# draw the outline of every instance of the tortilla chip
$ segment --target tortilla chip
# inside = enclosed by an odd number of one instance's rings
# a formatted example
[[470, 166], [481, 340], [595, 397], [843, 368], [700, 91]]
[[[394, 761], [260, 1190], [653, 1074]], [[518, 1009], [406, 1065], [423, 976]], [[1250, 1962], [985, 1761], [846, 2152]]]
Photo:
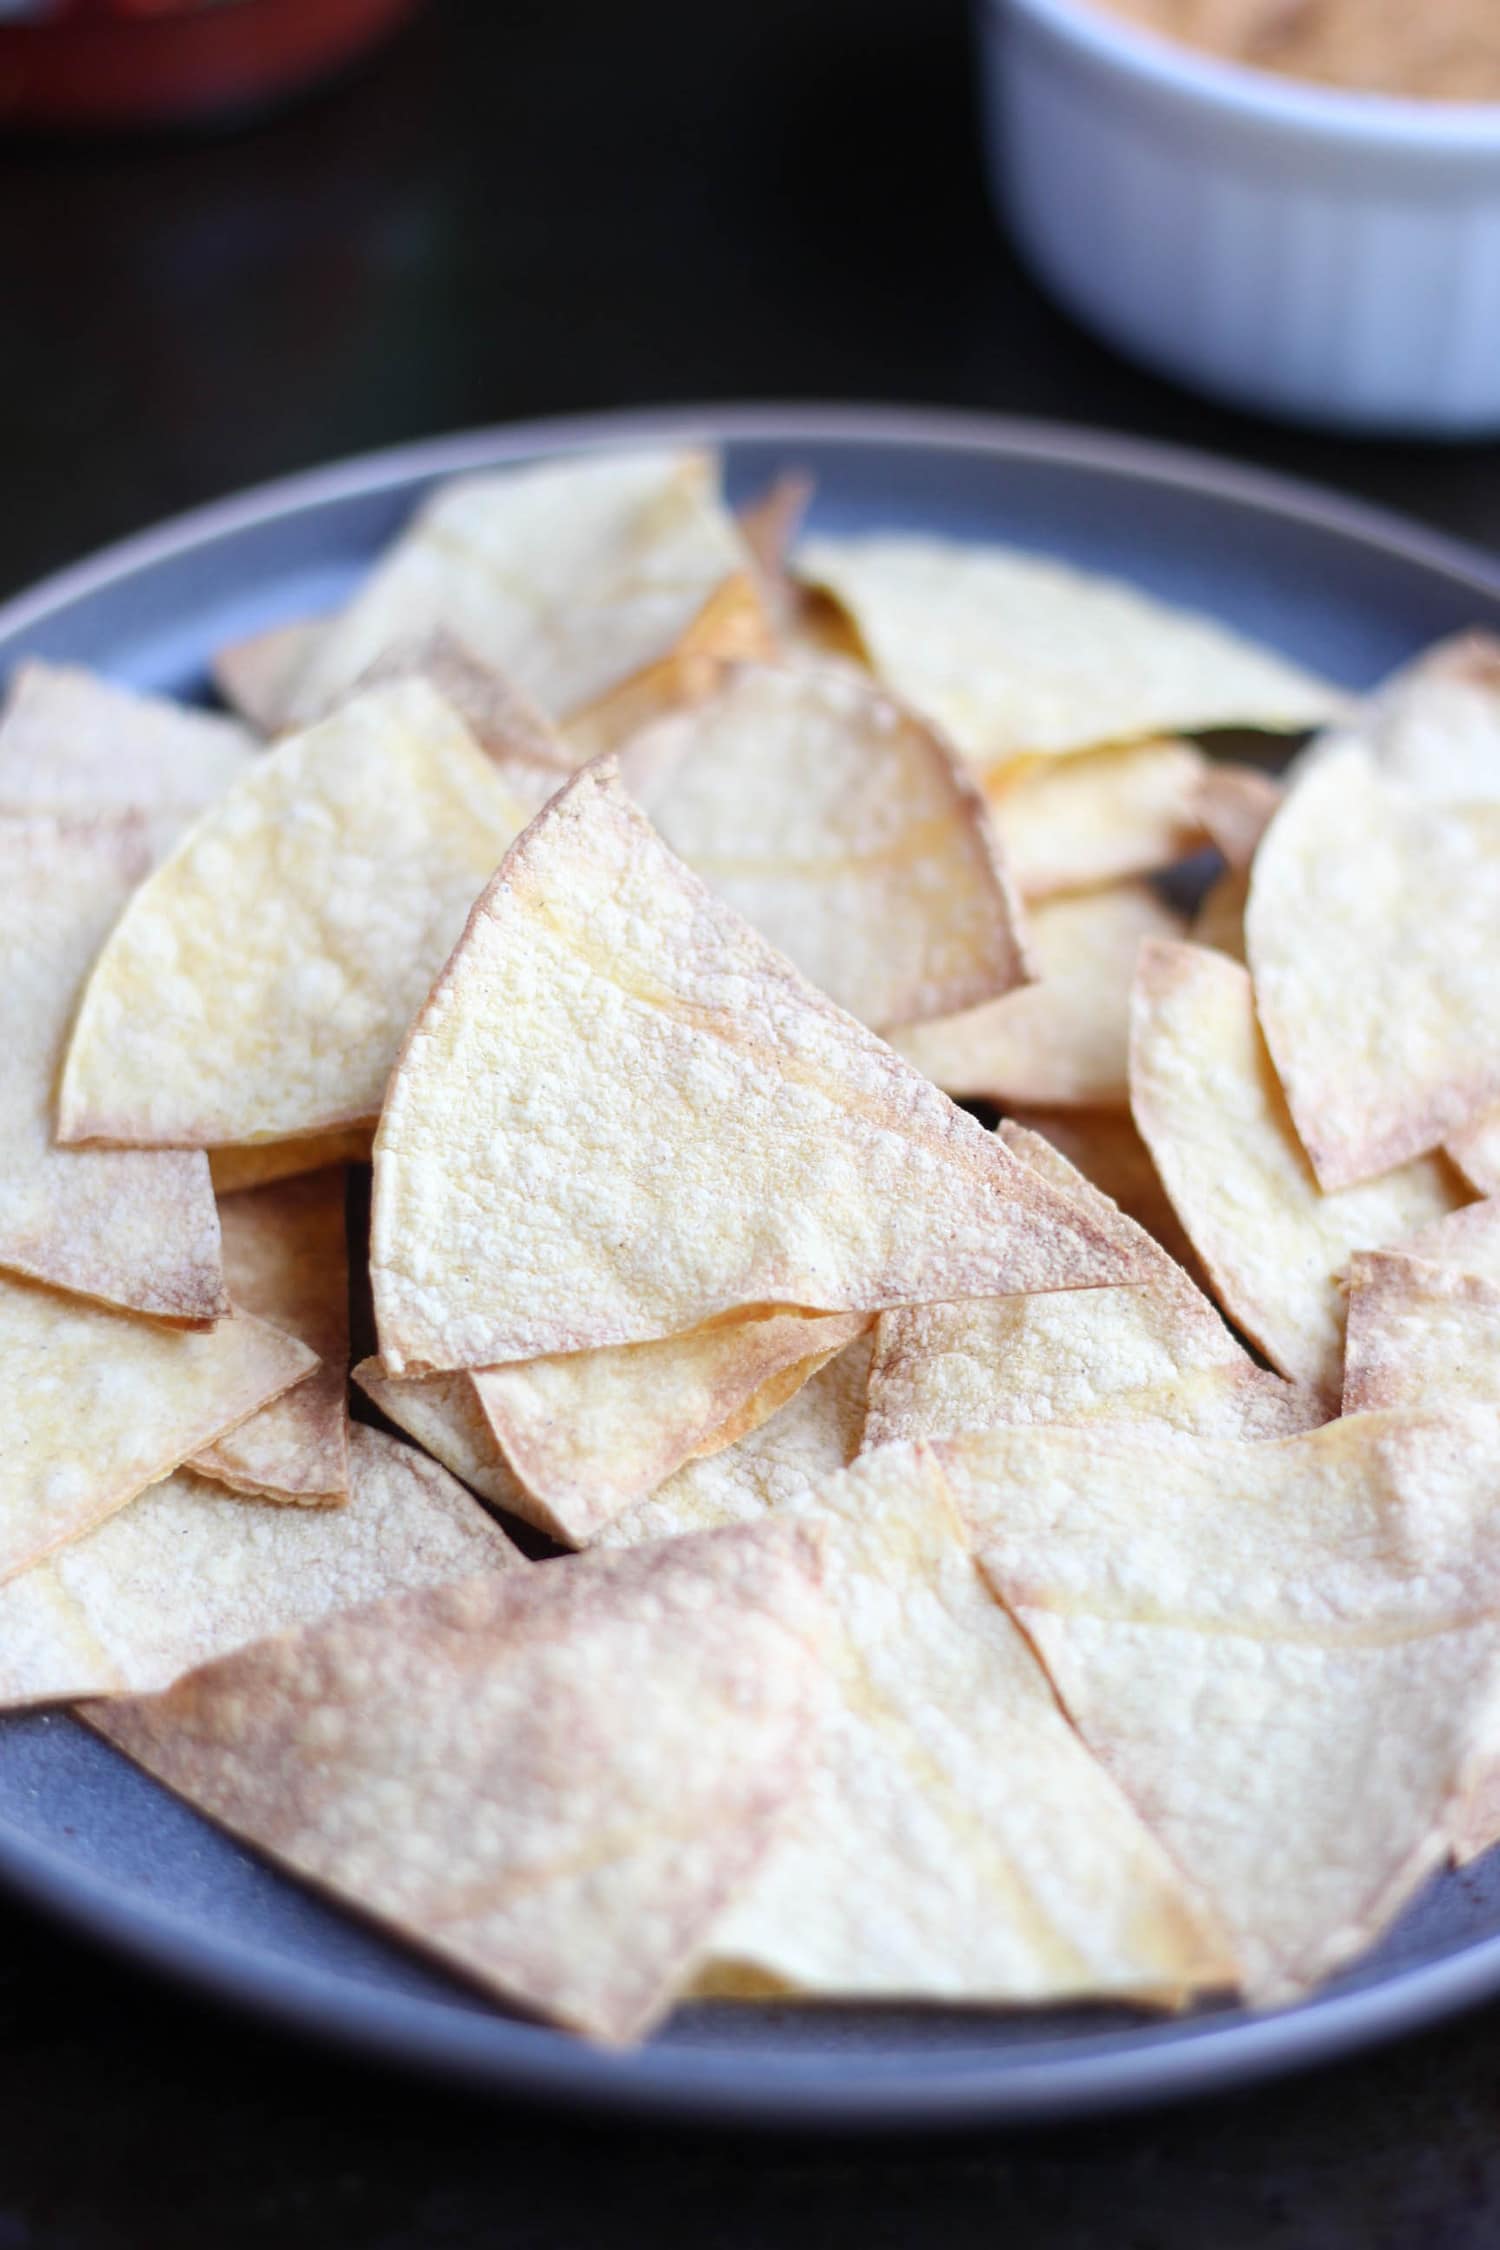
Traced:
[[611, 2043], [641, 2037], [681, 1990], [727, 1901], [752, 1876], [805, 1777], [821, 1701], [816, 1545], [805, 1530], [767, 1524], [617, 1555], [589, 1555], [403, 1594], [251, 1648], [191, 1675], [163, 1697], [101, 1708], [99, 1729], [159, 1779], [261, 1850], [511, 2002]]
[[998, 1103], [1123, 1108], [1128, 1102], [1129, 1001], [1136, 953], [1144, 939], [1182, 936], [1186, 924], [1145, 884], [1135, 883], [1049, 900], [1030, 909], [1026, 928], [1040, 980], [961, 1015], [912, 1026], [892, 1040], [899, 1053], [952, 1096], [985, 1097]]
[[342, 1129], [377, 1115], [401, 1039], [477, 894], [531, 812], [432, 688], [417, 679], [365, 693], [321, 726], [285, 740], [209, 811], [131, 900], [88, 981], [62, 1077], [59, 1129], [62, 1140], [200, 1147]]
[[1201, 825], [1232, 871], [1248, 870], [1260, 841], [1286, 794], [1281, 780], [1255, 767], [1225, 761], [1204, 765], [1195, 805]]
[[676, 854], [837, 1003], [877, 1030], [937, 1017], [1008, 991], [1026, 976], [1017, 909], [980, 796], [939, 739], [869, 682], [846, 668], [750, 666], [737, 670], [711, 699], [637, 736], [621, 764], [626, 787]]
[[789, 554], [799, 535], [816, 486], [812, 476], [794, 471], [778, 475], [756, 499], [735, 511], [738, 530], [757, 580], [765, 613], [780, 637], [784, 627], [796, 617], [799, 588], [789, 569]]
[[836, 1623], [831, 1660], [835, 1708], [821, 1739], [810, 1785], [764, 1867], [715, 1929], [699, 1990], [786, 1990], [825, 1997], [1037, 2004], [1086, 1995], [1176, 2003], [1197, 1986], [1229, 1982], [1233, 1966], [1154, 1840], [1063, 1719], [1041, 1667], [979, 1576], [930, 1455], [906, 1447], [874, 1456], [813, 1494], [806, 1519], [821, 1529], [826, 1590]]
[[1256, 1366], [1185, 1272], [1040, 1136], [1003, 1124], [999, 1131], [1014, 1155], [1084, 1206], [1138, 1264], [1142, 1280], [1134, 1287], [1033, 1295], [966, 1304], [912, 1307], [880, 1316], [862, 1450], [924, 1437], [949, 1437], [1015, 1423], [1123, 1421], [1170, 1431], [1251, 1438], [1288, 1436], [1326, 1420], [1313, 1397]]
[[[292, 717], [303, 723], [324, 716], [387, 650], [444, 634], [556, 719], [569, 719], [675, 653], [725, 582], [746, 575], [747, 553], [718, 495], [716, 462], [706, 452], [644, 452], [586, 455], [454, 482], [437, 489], [317, 644], [292, 699]], [[723, 622], [736, 642], [743, 622], [738, 610]]]
[[1351, 1261], [1342, 1412], [1349, 1415], [1400, 1407], [1436, 1409], [1443, 1405], [1500, 1407], [1500, 1283], [1471, 1272], [1449, 1269], [1423, 1259], [1389, 1251], [1359, 1254]]
[[1425, 1158], [1379, 1179], [1333, 1194], [1321, 1193], [1301, 1149], [1256, 1022], [1248, 975], [1219, 954], [1196, 946], [1147, 944], [1141, 952], [1133, 1010], [1131, 1069], [1133, 1113], [1167, 1190], [1226, 1311], [1281, 1372], [1333, 1403], [1340, 1391], [1344, 1307], [1336, 1282], [1355, 1250], [1386, 1247], [1462, 1203], [1461, 1189], [1441, 1159]]
[[371, 1268], [381, 1350], [389, 1372], [435, 1372], [679, 1335], [744, 1310], [871, 1311], [896, 1302], [1125, 1280], [1090, 1225], [872, 1035], [834, 1006], [674, 858], [603, 767], [586, 769], [531, 826], [499, 870], [415, 1024], [391, 1084], [376, 1143]]
[[673, 651], [570, 717], [561, 733], [574, 767], [618, 749], [665, 715], [710, 698], [733, 667], [770, 661], [778, 646], [761, 602], [754, 574], [746, 571], [727, 581], [708, 601]]
[[1321, 760], [1290, 793], [1256, 854], [1245, 926], [1257, 1011], [1298, 1132], [1324, 1189], [1338, 1189], [1378, 1175], [1432, 1149], [1500, 1097], [1500, 983], [1492, 969], [1500, 944], [1500, 810], [1492, 806], [1457, 808], [1430, 804], [1383, 782], [1366, 754], [1354, 747]]
[[1440, 641], [1392, 676], [1339, 727], [1320, 738], [1297, 764], [1298, 777], [1353, 743], [1364, 747], [1385, 779], [1426, 800], [1444, 804], [1475, 803], [1500, 799], [1500, 638], [1477, 629]]
[[1249, 1995], [1260, 2004], [1293, 1999], [1371, 1941], [1445, 1854], [1452, 1810], [1471, 1790], [1498, 1677], [1500, 1580], [1494, 1418], [1363, 1415], [1275, 1445], [1153, 1439], [1119, 1428], [1008, 1430], [936, 1447], [958, 1506], [974, 1528], [981, 1565], [1044, 1661], [1073, 1723], [1228, 1929]]
[[1180, 741], [1156, 740], [1017, 761], [986, 776], [986, 797], [1017, 887], [1028, 900], [1155, 871], [1200, 847], [1205, 837], [1197, 802], [1205, 766], [1200, 751]]
[[1212, 948], [1244, 966], [1247, 959], [1244, 922], [1250, 882], [1249, 870], [1230, 867], [1212, 884], [1204, 896], [1189, 933], [1194, 945]]
[[387, 650], [355, 683], [358, 694], [402, 679], [421, 678], [434, 688], [457, 714], [477, 744], [499, 764], [512, 784], [520, 787], [533, 811], [539, 810], [575, 762], [562, 735], [513, 682], [479, 662], [449, 636], [440, 631], [424, 641], [402, 643]]
[[334, 1515], [245, 1504], [186, 1471], [153, 1486], [98, 1529], [0, 1588], [0, 1708], [103, 1695], [157, 1693], [196, 1666], [250, 1643], [407, 1587], [442, 1583], [474, 1570], [519, 1567], [524, 1560], [488, 1516], [436, 1465], [381, 1433], [363, 1427], [352, 1433], [349, 1506]]
[[289, 725], [291, 699], [298, 681], [309, 665], [315, 647], [327, 624], [324, 618], [306, 618], [271, 627], [220, 648], [213, 656], [211, 667], [213, 682], [226, 703], [264, 737], [275, 737]]
[[526, 1520], [530, 1497], [515, 1479], [479, 1402], [470, 1373], [389, 1377], [378, 1357], [368, 1357], [354, 1366], [351, 1377], [377, 1408], [407, 1433], [472, 1490], [492, 1504]]
[[660, 1341], [475, 1370], [471, 1378], [479, 1404], [522, 1491], [515, 1505], [531, 1523], [569, 1546], [586, 1546], [607, 1522], [652, 1492], [688, 1460], [720, 1450], [766, 1421], [829, 1359], [868, 1327], [868, 1315], [771, 1314]]
[[349, 1354], [349, 1285], [345, 1217], [345, 1177], [342, 1169], [330, 1169], [227, 1197], [220, 1207], [226, 1276], [236, 1305], [300, 1341], [316, 1354], [319, 1364], [301, 1383], [192, 1458], [189, 1467], [243, 1495], [315, 1506], [340, 1505], [348, 1491], [347, 1373]]
[[100, 1523], [149, 1485], [310, 1373], [316, 1358], [303, 1345], [247, 1315], [236, 1315], [203, 1332], [170, 1330], [23, 1282], [0, 1277], [0, 1370], [7, 1410], [6, 1445], [0, 1455], [0, 1583]]
[[1047, 1110], [1012, 1104], [1009, 1120], [1017, 1127], [1043, 1137], [1166, 1251], [1172, 1259], [1200, 1282], [1203, 1278], [1197, 1257], [1166, 1194], [1150, 1154], [1127, 1110]]
[[53, 1139], [53, 1094], [79, 992], [101, 944], [151, 859], [140, 822], [0, 818], [0, 1038], [5, 1056], [0, 1089], [0, 1265], [68, 1291], [177, 1325], [203, 1325], [228, 1311], [216, 1213], [206, 1160], [198, 1153], [61, 1149]]
[[1475, 1274], [1500, 1285], [1500, 1199], [1488, 1199], [1465, 1206], [1423, 1227], [1396, 1246], [1403, 1253], [1453, 1270]]
[[1500, 1105], [1486, 1109], [1470, 1124], [1450, 1135], [1443, 1145], [1445, 1153], [1479, 1194], [1489, 1196], [1500, 1194]]
[[234, 720], [124, 688], [82, 668], [30, 660], [13, 671], [0, 722], [0, 812], [86, 818], [135, 811], [150, 817], [153, 845], [158, 849], [255, 765], [259, 746], [253, 736]]
[[215, 1194], [222, 1197], [279, 1180], [346, 1164], [371, 1162], [374, 1126], [355, 1126], [327, 1133], [208, 1149], [207, 1156]]
[[1031, 552], [899, 535], [805, 541], [796, 558], [800, 575], [837, 597], [855, 624], [877, 674], [897, 694], [940, 726], [969, 760], [987, 770], [1018, 756], [1093, 749], [1104, 744], [1239, 724], [1288, 732], [1324, 722], [1345, 700], [1327, 684], [1206, 617], [1161, 604], [1125, 583], [1077, 571]]

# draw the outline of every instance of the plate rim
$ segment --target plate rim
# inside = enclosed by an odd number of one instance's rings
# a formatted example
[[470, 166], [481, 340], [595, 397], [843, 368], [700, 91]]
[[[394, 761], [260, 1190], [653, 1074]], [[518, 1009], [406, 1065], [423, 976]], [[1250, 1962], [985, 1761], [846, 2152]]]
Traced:
[[[1500, 1993], [1500, 1935], [1274, 2016], [1233, 2016], [1220, 2027], [1115, 2034], [989, 2065], [933, 2050], [914, 2064], [863, 2070], [824, 2048], [821, 2073], [760, 2065], [751, 2053], [663, 2047], [612, 2055], [539, 2025], [372, 1986], [193, 1928], [0, 1817], [0, 1885], [88, 1940], [195, 1991], [323, 2043], [472, 2087], [602, 2112], [702, 2124], [844, 2130], [1052, 2124], [1206, 2095], [1307, 2068], [1423, 2028]], [[335, 503], [511, 461], [645, 441], [879, 445], [1025, 459], [1188, 490], [1350, 539], [1500, 600], [1500, 562], [1473, 545], [1322, 485], [1165, 443], [1071, 424], [946, 409], [873, 405], [733, 402], [559, 416], [468, 430], [363, 454], [260, 483], [113, 542], [0, 603], [0, 636], [25, 634], [58, 610], [211, 541]]]

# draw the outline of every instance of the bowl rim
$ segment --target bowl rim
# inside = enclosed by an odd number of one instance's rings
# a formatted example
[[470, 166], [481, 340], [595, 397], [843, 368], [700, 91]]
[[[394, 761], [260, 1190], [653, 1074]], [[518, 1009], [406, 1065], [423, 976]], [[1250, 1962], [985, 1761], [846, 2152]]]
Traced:
[[1021, 15], [1102, 65], [1151, 89], [1249, 123], [1299, 132], [1307, 137], [1369, 149], [1394, 150], [1450, 158], [1500, 158], [1500, 102], [1444, 101], [1334, 87], [1288, 77], [1201, 50], [1110, 11], [1106, 0], [979, 0], [979, 7], [997, 19]]

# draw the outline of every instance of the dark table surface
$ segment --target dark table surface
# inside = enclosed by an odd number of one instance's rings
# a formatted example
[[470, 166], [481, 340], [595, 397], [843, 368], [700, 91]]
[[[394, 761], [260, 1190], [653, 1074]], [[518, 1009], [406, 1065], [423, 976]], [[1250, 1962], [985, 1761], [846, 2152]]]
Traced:
[[[607, 7], [580, 0], [449, 0], [348, 83], [273, 121], [214, 137], [0, 148], [0, 592], [184, 505], [322, 459], [451, 428], [578, 409], [733, 398], [872, 399], [958, 405], [1113, 426], [1290, 468], [1500, 548], [1500, 447], [1379, 446], [1280, 430], [1196, 402], [1113, 359], [1047, 306], [1016, 267], [986, 210], [974, 138], [967, 24], [958, 0], [765, 0], [739, 11], [691, 0]], [[0, 2247], [390, 2250], [403, 2246], [698, 2244], [1059, 2246], [1059, 2250], [1464, 2249], [1500, 2239], [1500, 2010], [1370, 2059], [1233, 2100], [1038, 2138], [804, 2143], [597, 2127], [509, 2110], [352, 2066], [181, 1999], [8, 1906], [0, 1962]]]

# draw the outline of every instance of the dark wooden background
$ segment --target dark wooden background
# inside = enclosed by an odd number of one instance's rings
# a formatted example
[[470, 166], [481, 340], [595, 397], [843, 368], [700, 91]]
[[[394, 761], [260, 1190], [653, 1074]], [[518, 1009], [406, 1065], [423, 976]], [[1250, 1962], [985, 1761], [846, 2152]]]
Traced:
[[[1089, 422], [1166, 437], [1310, 475], [1500, 548], [1500, 448], [1372, 445], [1281, 431], [1195, 402], [1114, 360], [1043, 303], [1011, 260], [985, 205], [973, 128], [968, 22], [957, 0], [647, 0], [637, 7], [586, 0], [441, 1], [359, 77], [282, 117], [236, 134], [90, 146], [0, 146], [0, 592], [184, 505], [321, 459], [460, 426], [612, 405], [735, 398], [850, 398], [961, 405]], [[144, 1982], [8, 1905], [0, 1954], [0, 2249], [378, 2250], [687, 2245], [873, 2250], [918, 2243], [950, 2250], [1479, 2250], [1500, 2240], [1500, 2010], [1376, 2058], [1241, 2098], [1051, 2137], [795, 2142], [592, 2127], [467, 2099], [304, 2049]]]

